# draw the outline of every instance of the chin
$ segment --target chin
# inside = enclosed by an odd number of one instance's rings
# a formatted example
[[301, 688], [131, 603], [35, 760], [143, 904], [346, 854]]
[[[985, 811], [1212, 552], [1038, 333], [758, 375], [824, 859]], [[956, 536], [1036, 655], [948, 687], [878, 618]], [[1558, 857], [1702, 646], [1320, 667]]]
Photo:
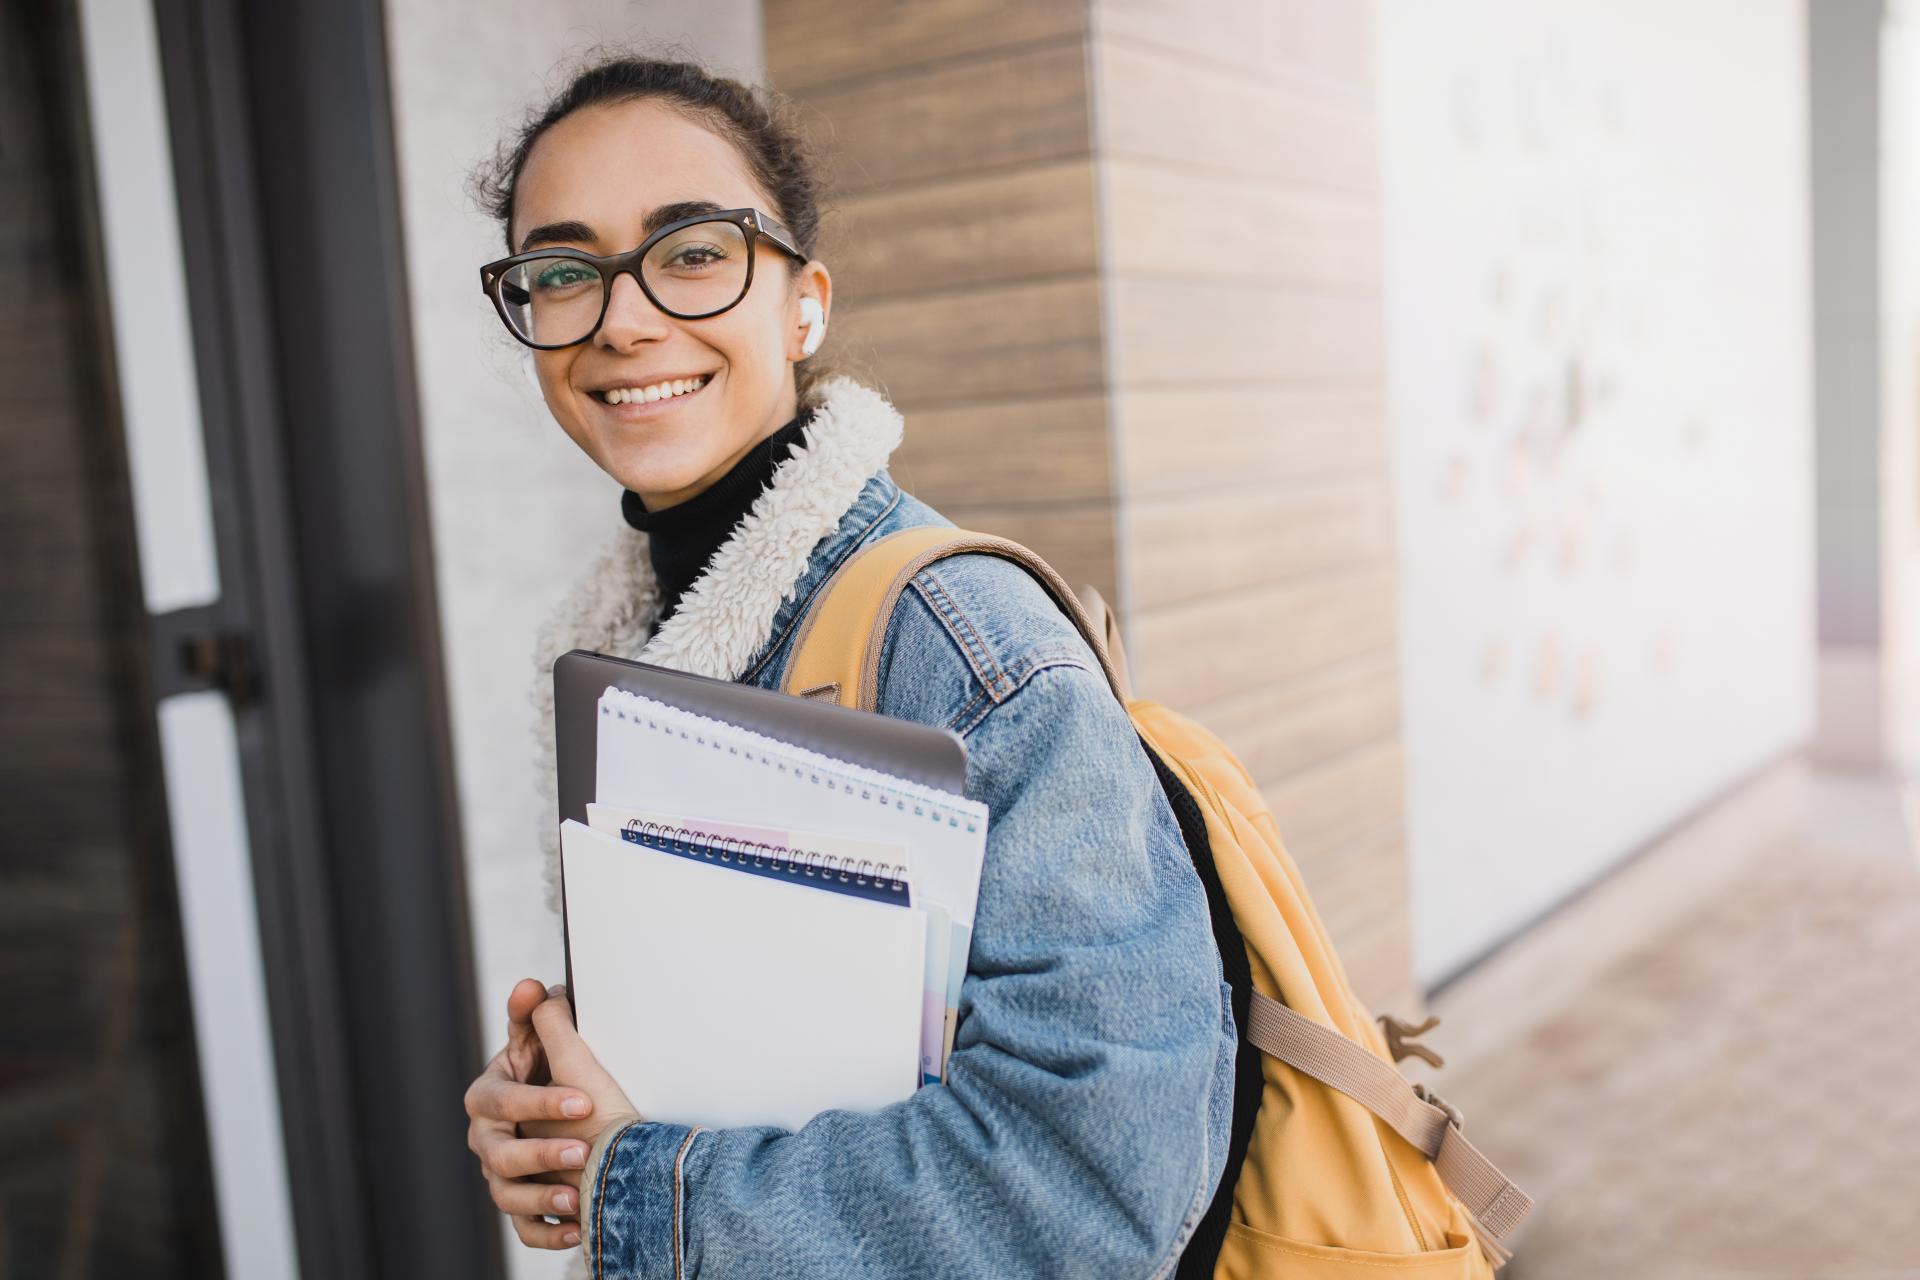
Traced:
[[643, 442], [625, 441], [615, 443], [606, 453], [603, 468], [625, 488], [638, 493], [676, 493], [698, 484], [721, 459], [690, 456], [665, 441]]

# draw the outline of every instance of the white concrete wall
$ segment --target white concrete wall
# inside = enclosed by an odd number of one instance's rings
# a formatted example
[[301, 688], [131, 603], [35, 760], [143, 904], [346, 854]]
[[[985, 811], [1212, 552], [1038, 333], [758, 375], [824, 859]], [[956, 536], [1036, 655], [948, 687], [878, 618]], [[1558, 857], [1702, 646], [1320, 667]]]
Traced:
[[1378, 43], [1390, 362], [1403, 612], [1401, 639], [1416, 970], [1428, 982], [1449, 974], [1809, 732], [1813, 651], [1806, 56], [1801, 0], [1379, 0]]
[[[387, 7], [389, 48], [441, 625], [444, 638], [479, 990], [488, 1048], [500, 1042], [507, 991], [523, 975], [556, 981], [563, 970], [559, 920], [545, 906], [536, 832], [536, 812], [530, 691], [534, 630], [590, 553], [619, 524], [618, 489], [563, 436], [528, 383], [521, 355], [478, 288], [478, 266], [505, 253], [497, 228], [474, 208], [465, 190], [469, 172], [531, 107], [564, 81], [559, 62], [601, 43], [634, 44], [651, 53], [674, 46], [716, 70], [752, 81], [762, 79], [762, 43], [758, 0], [555, 1], [535, 6], [498, 0], [396, 0]], [[514, 1276], [558, 1275], [563, 1256], [526, 1251], [507, 1235]]]

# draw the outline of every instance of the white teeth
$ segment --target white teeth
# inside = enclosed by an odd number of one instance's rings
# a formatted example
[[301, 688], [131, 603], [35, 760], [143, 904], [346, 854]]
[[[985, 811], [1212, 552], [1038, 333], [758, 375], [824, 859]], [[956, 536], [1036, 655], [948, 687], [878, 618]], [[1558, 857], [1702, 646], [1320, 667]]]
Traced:
[[649, 403], [698, 390], [709, 380], [710, 376], [699, 378], [667, 381], [644, 388], [623, 387], [610, 389], [602, 393], [605, 402], [614, 405], [640, 402]]

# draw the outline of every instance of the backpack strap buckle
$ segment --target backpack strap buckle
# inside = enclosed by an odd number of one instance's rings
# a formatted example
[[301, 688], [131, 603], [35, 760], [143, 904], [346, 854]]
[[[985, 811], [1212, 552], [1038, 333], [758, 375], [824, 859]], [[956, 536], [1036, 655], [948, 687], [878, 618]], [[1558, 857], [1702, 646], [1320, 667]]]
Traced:
[[1464, 1131], [1464, 1116], [1459, 1108], [1449, 1103], [1423, 1082], [1413, 1082], [1412, 1092], [1422, 1101], [1436, 1108], [1445, 1114], [1450, 1125], [1457, 1130]]
[[1410, 1056], [1417, 1056], [1436, 1069], [1444, 1067], [1444, 1059], [1433, 1049], [1415, 1042], [1414, 1038], [1433, 1030], [1440, 1024], [1440, 1018], [1431, 1015], [1417, 1025], [1392, 1015], [1380, 1014], [1375, 1019], [1381, 1025], [1390, 1054], [1396, 1063]]

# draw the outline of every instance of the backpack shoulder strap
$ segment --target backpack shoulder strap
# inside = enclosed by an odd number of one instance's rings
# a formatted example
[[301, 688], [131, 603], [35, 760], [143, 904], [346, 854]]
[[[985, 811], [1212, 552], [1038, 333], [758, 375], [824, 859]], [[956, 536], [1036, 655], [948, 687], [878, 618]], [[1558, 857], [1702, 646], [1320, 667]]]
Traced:
[[1109, 683], [1124, 703], [1127, 695], [1124, 671], [1109, 652], [1106, 636], [1110, 624], [1094, 622], [1066, 582], [1035, 553], [1013, 541], [944, 526], [922, 526], [891, 534], [858, 551], [827, 580], [802, 623], [782, 684], [783, 692], [871, 711], [876, 709], [881, 654], [889, 621], [907, 584], [927, 566], [955, 555], [986, 554], [1013, 561], [1034, 577], [1073, 621], [1100, 662]]

